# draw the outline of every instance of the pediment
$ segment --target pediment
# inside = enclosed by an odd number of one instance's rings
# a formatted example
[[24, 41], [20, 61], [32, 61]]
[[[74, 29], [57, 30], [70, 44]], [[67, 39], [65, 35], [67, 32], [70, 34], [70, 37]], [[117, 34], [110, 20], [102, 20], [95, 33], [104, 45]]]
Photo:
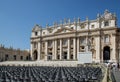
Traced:
[[60, 28], [59, 30], [58, 28], [56, 32], [53, 33], [64, 33], [71, 32], [75, 32], [75, 30], [70, 28]]

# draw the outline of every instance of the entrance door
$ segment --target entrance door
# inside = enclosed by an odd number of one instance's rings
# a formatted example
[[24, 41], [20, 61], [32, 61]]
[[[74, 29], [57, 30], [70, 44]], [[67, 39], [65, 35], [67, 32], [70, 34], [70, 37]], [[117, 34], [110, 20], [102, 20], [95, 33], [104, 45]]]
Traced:
[[67, 52], [64, 52], [63, 57], [63, 59], [67, 59]]
[[110, 59], [110, 48], [111, 47], [107, 46], [105, 48], [104, 46], [103, 54], [103, 58], [104, 62], [108, 62]]
[[37, 60], [38, 56], [38, 54], [37, 50], [35, 50], [33, 56], [34, 60]]

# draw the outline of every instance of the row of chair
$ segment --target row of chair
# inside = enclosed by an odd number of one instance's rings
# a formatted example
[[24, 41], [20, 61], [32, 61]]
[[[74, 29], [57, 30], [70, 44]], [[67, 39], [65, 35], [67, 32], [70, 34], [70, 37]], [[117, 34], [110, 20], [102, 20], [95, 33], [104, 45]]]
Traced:
[[87, 67], [89, 66], [84, 67], [80, 66], [82, 67], [58, 67], [42, 66], [0, 66], [0, 82], [93, 82], [95, 81], [99, 82], [101, 80], [102, 76], [102, 72], [100, 67]]

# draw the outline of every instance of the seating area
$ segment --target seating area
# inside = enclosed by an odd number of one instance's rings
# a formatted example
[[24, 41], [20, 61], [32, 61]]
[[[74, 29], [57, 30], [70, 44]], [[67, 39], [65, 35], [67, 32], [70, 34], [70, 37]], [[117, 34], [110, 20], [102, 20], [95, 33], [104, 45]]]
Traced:
[[0, 66], [0, 82], [100, 82], [102, 78], [102, 71], [100, 67], [87, 66], [71, 67], [60, 67], [44, 66]]
[[64, 66], [73, 67], [77, 66], [78, 62], [79, 61], [8, 61], [4, 62], [0, 62], [0, 66], [4, 66], [2, 65], [7, 66], [9, 65], [10, 66], [58, 66], [56, 67], [61, 66], [61, 67]]

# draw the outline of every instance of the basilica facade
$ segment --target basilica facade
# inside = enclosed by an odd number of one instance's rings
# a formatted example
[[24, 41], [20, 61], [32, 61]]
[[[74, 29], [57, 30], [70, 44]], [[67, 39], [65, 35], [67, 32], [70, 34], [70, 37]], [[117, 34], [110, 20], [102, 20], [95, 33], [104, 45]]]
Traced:
[[60, 61], [77, 61], [77, 54], [80, 52], [92, 52], [92, 61], [95, 62], [106, 62], [104, 61], [113, 62], [119, 62], [120, 56], [119, 57], [120, 49], [120, 44], [119, 46], [120, 40], [120, 31], [117, 25], [117, 19], [116, 15], [112, 13], [107, 10], [106, 9], [102, 15], [98, 14], [97, 15], [95, 20], [89, 20], [87, 16], [85, 21], [81, 21], [80, 18], [74, 19], [74, 21], [72, 21], [69, 19], [64, 19], [64, 21], [61, 21], [60, 24], [56, 23], [53, 24], [53, 26], [46, 25], [44, 28], [38, 25], [36, 25], [33, 27], [30, 40], [31, 40], [31, 56], [32, 60], [38, 60], [55, 61], [59, 60]]

